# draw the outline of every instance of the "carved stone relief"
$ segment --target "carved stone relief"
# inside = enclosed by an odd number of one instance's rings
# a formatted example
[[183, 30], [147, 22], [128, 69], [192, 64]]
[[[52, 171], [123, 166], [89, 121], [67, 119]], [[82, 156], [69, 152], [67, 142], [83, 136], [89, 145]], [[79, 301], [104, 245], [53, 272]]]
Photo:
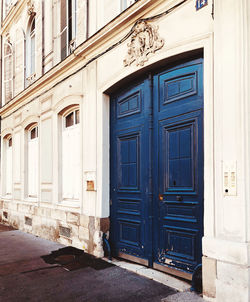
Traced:
[[28, 0], [27, 3], [27, 11], [28, 15], [32, 16], [36, 14], [35, 12], [35, 8], [34, 3], [32, 0]]
[[151, 25], [144, 21], [141, 21], [136, 25], [133, 34], [132, 32], [130, 43], [127, 44], [128, 48], [128, 52], [126, 57], [123, 62], [124, 62], [124, 66], [129, 66], [135, 61], [137, 66], [139, 65], [143, 66], [146, 61], [148, 61], [148, 55], [163, 47], [164, 43], [164, 39], [160, 38], [158, 32], [158, 26]]

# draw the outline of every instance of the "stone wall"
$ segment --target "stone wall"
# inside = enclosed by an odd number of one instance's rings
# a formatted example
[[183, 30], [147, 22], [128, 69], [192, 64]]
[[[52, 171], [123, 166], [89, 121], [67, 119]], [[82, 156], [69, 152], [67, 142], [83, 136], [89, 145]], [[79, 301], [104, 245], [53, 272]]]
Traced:
[[104, 255], [102, 237], [103, 233], [107, 233], [109, 230], [109, 218], [97, 218], [73, 212], [50, 208], [48, 207], [40, 207], [35, 205], [19, 203], [12, 201], [6, 201], [0, 200], [0, 223], [8, 224], [27, 233], [31, 233], [37, 236], [81, 249], [98, 257], [102, 257]]

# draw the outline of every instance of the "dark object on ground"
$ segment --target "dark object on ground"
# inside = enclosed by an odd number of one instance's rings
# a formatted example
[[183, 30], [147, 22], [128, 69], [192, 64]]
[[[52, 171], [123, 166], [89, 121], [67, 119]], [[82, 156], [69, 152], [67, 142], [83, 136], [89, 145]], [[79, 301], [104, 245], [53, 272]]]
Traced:
[[66, 247], [55, 251], [52, 251], [50, 255], [41, 256], [41, 257], [46, 263], [51, 264], [59, 264], [64, 268], [67, 270], [71, 271], [82, 268], [89, 267], [93, 268], [96, 270], [102, 270], [112, 266], [114, 265], [94, 256], [86, 253], [83, 251], [73, 247]]
[[[0, 232], [0, 240], [1, 244], [0, 253], [0, 301], [9, 302], [108, 302], [159, 302], [164, 298], [177, 293], [174, 289], [116, 266], [112, 266], [108, 263], [101, 262], [104, 267], [109, 264], [109, 268], [97, 270], [99, 261], [101, 260], [83, 253], [83, 251], [69, 247], [62, 249], [62, 245], [17, 230], [8, 232]], [[66, 271], [60, 262], [66, 266], [78, 257], [83, 258], [94, 265], [71, 271]], [[45, 259], [55, 264], [48, 264], [43, 261], [42, 255], [46, 255]]]

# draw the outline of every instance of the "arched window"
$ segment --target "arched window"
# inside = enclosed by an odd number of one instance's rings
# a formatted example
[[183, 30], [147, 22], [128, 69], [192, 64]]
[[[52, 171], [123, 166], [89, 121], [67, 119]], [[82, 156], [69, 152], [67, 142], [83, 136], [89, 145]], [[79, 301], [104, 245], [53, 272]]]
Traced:
[[77, 4], [77, 0], [61, 0], [61, 53], [61, 58], [62, 60], [73, 51], [75, 47], [76, 27], [76, 20]]
[[38, 126], [37, 124], [33, 124], [26, 127], [27, 135], [27, 149], [26, 158], [27, 166], [26, 164], [27, 170], [27, 179], [26, 194], [28, 198], [37, 198], [38, 196], [38, 186], [39, 164], [39, 153], [38, 132]]
[[76, 200], [76, 201], [80, 199], [80, 187], [81, 181], [80, 170], [80, 121], [79, 108], [75, 108], [65, 112], [62, 117], [62, 142], [61, 146], [62, 148], [61, 152], [62, 156], [62, 199], [65, 200]]
[[5, 150], [6, 153], [5, 160], [6, 158], [5, 163], [4, 171], [5, 177], [5, 185], [4, 192], [6, 196], [11, 196], [12, 194], [12, 137], [13, 136], [9, 135], [4, 138]]
[[26, 46], [26, 75], [27, 83], [28, 85], [32, 83], [35, 79], [35, 17], [33, 17], [30, 22], [27, 33]]
[[12, 46], [8, 41], [4, 46], [4, 95], [5, 103], [12, 99], [13, 95], [13, 55]]

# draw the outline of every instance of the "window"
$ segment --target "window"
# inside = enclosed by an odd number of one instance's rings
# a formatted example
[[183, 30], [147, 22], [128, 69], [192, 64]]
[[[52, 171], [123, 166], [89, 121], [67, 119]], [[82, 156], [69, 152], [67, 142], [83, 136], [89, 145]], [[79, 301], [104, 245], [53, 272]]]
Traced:
[[79, 109], [75, 109], [74, 111], [68, 112], [63, 116], [62, 131], [62, 200], [79, 200], [80, 196], [80, 186], [81, 182], [80, 169], [80, 126]]
[[12, 194], [12, 138], [11, 136], [7, 136], [5, 140], [6, 159], [5, 168], [5, 195], [7, 196], [11, 196]]
[[61, 58], [62, 60], [73, 51], [75, 47], [76, 27], [76, 15], [77, 1], [75, 0], [61, 0]]
[[13, 95], [13, 58], [12, 45], [8, 42], [9, 43], [5, 43], [4, 48], [4, 91], [5, 103], [12, 99]]
[[27, 197], [30, 198], [37, 198], [38, 194], [38, 182], [39, 160], [39, 154], [38, 133], [38, 127], [36, 124], [30, 127], [29, 127], [27, 132], [28, 136], [27, 165]]
[[26, 49], [26, 78], [28, 83], [26, 84], [31, 84], [35, 79], [35, 17], [33, 17], [31, 21], [27, 32]]
[[65, 127], [67, 128], [77, 124], [79, 124], [80, 120], [79, 119], [79, 110], [76, 110], [68, 114], [65, 118]]

